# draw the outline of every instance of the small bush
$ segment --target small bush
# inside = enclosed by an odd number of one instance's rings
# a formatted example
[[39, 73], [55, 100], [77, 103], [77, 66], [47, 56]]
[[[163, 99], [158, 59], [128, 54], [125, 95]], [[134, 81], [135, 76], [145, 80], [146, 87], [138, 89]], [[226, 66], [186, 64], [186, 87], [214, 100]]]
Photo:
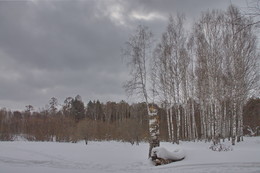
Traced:
[[226, 151], [233, 151], [233, 148], [231, 146], [219, 143], [220, 144], [214, 144], [216, 145], [212, 144], [209, 148], [210, 149], [213, 151], [219, 151], [217, 152]]

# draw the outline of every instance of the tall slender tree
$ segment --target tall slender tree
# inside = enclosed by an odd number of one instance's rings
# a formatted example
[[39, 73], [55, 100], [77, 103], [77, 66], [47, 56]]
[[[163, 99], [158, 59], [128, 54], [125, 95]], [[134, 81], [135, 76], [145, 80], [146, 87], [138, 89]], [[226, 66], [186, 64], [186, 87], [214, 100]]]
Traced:
[[152, 148], [156, 147], [160, 145], [159, 138], [159, 119], [157, 113], [157, 111], [151, 103], [153, 94], [149, 94], [149, 84], [151, 85], [148, 77], [149, 73], [150, 67], [149, 67], [152, 54], [152, 41], [153, 35], [149, 28], [145, 26], [139, 25], [134, 35], [132, 35], [126, 43], [126, 46], [124, 50], [124, 56], [129, 59], [128, 64], [131, 70], [130, 73], [130, 77], [131, 77], [128, 81], [124, 86], [127, 93], [131, 95], [136, 94], [141, 97], [145, 101], [149, 118], [150, 143], [149, 152], [149, 157], [151, 157]]

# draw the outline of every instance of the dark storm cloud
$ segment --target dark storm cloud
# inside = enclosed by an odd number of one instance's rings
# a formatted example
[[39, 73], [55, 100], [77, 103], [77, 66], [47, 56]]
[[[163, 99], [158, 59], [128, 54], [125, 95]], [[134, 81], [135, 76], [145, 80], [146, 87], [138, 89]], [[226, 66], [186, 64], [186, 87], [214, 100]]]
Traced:
[[[65, 93], [61, 93], [56, 97], [65, 97], [71, 94], [84, 94], [90, 92], [113, 92], [113, 89], [102, 87], [102, 80], [106, 85], [111, 86], [113, 82], [117, 90], [121, 87], [117, 74], [121, 71], [123, 66], [120, 60], [120, 47], [123, 41], [120, 27], [118, 27], [110, 20], [104, 17], [99, 17], [95, 16], [96, 10], [94, 1], [53, 1], [55, 2], [40, 1], [35, 3], [29, 2], [1, 2], [0, 11], [0, 29], [0, 51], [2, 52], [1, 63], [2, 64], [1, 71], [3, 71], [7, 68], [5, 75], [1, 74], [1, 100], [24, 101], [44, 98], [47, 104], [48, 99], [56, 94], [55, 88], [63, 88]], [[106, 73], [111, 74], [109, 79]], [[12, 64], [7, 62], [12, 60]]]
[[82, 96], [84, 101], [91, 99], [100, 99], [101, 101], [126, 99], [125, 95], [122, 88], [122, 84], [127, 77], [127, 70], [122, 60], [120, 50], [127, 38], [133, 31], [138, 24], [146, 24], [154, 31], [157, 36], [163, 31], [166, 25], [169, 14], [176, 14], [177, 11], [185, 13], [189, 20], [199, 14], [201, 10], [206, 10], [209, 8], [227, 8], [228, 1], [210, 1], [202, 0], [198, 1], [146, 0], [125, 1], [117, 0], [87, 0], [45, 1], [35, 0], [33, 1], [0, 1], [0, 107], [18, 108], [22, 108], [26, 105], [31, 104], [37, 107], [42, 107], [53, 96], [58, 98], [61, 104], [65, 98], [69, 96], [75, 97], [78, 93]]
[[[95, 19], [93, 15], [93, 4], [88, 1], [87, 2], [79, 5], [79, 1], [60, 1], [48, 2], [40, 1], [39, 3], [35, 4], [30, 3], [2, 2], [1, 9], [1, 16], [4, 16], [1, 25], [5, 27], [1, 33], [1, 48], [13, 58], [23, 64], [31, 65], [38, 68], [49, 68], [53, 69], [64, 68], [84, 68], [89, 64], [96, 63], [100, 58], [105, 60], [102, 53], [107, 53], [107, 56], [110, 57], [115, 44], [108, 44], [108, 41], [115, 41], [110, 37], [117, 36], [118, 31], [112, 23], [104, 18], [100, 19]], [[6, 11], [15, 11], [15, 14], [7, 15], [6, 14], [10, 13]], [[9, 8], [16, 8], [12, 10]]]

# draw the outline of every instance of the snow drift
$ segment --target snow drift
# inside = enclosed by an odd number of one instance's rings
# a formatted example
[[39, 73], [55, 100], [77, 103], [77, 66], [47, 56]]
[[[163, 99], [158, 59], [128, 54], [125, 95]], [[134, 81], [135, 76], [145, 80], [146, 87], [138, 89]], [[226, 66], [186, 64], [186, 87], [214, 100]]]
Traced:
[[165, 160], [179, 161], [184, 159], [185, 157], [185, 153], [183, 149], [177, 149], [172, 152], [171, 152], [167, 150], [163, 147], [157, 147], [153, 148], [152, 152], [152, 156], [157, 156], [158, 158], [167, 159]]
[[168, 164], [174, 162], [183, 160], [185, 157], [185, 153], [183, 149], [176, 149], [172, 152], [169, 151], [162, 147], [156, 147], [152, 149], [152, 153], [151, 158], [152, 161], [155, 166]]

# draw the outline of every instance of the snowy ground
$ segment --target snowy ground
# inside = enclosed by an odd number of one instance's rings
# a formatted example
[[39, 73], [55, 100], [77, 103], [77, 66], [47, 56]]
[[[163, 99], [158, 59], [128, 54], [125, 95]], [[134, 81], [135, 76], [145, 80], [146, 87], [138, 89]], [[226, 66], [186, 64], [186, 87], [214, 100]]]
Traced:
[[181, 147], [185, 150], [187, 157], [182, 161], [156, 167], [151, 164], [147, 158], [148, 148], [148, 143], [142, 143], [138, 146], [127, 143], [113, 142], [91, 142], [87, 145], [83, 142], [75, 143], [77, 144], [69, 143], [39, 142], [16, 141], [14, 142], [0, 142], [0, 173], [14, 173], [18, 172], [23, 173], [71, 173], [97, 173], [108, 172], [147, 173], [154, 173], [158, 172], [162, 173], [171, 172], [177, 173], [181, 172], [190, 173], [207, 173], [212, 172], [216, 173], [220, 172], [239, 173], [260, 173], [260, 137], [253, 137], [251, 138], [245, 138], [244, 142], [240, 143], [233, 147], [233, 151], [223, 152], [215, 152], [208, 149], [211, 143], [197, 142], [183, 142], [178, 146], [167, 143], [161, 143], [161, 145], [171, 151]]

